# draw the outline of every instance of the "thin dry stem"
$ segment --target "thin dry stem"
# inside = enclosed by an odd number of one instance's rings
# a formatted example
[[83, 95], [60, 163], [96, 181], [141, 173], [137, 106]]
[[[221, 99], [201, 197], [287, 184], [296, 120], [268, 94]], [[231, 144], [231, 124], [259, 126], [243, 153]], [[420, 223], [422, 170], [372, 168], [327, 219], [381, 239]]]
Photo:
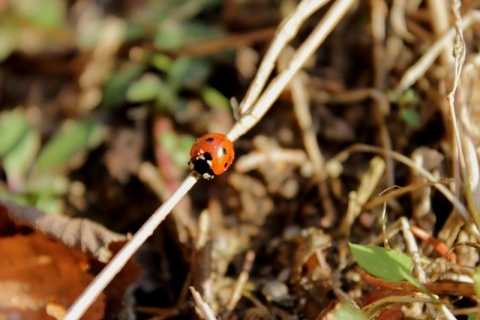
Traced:
[[[247, 252], [243, 266], [242, 270], [238, 278], [231, 296], [226, 308], [227, 312], [228, 313], [232, 312], [235, 307], [240, 299], [242, 291], [245, 285], [248, 280], [255, 257], [255, 252], [251, 250]], [[228, 319], [228, 316], [224, 317]]]
[[339, 0], [335, 2], [327, 13], [310, 35], [299, 48], [293, 57], [291, 62], [288, 67], [271, 82], [265, 91], [255, 104], [249, 109], [248, 113], [242, 114], [242, 118], [237, 122], [234, 125], [227, 135], [230, 140], [234, 141], [239, 137], [245, 133], [257, 123], [269, 109], [273, 103], [298, 71], [305, 63], [308, 58], [317, 50], [319, 46], [347, 12], [353, 5], [357, 1], [353, 0]]
[[[434, 31], [437, 38], [439, 38], [447, 32], [450, 26], [449, 19], [449, 10], [447, 1], [428, 0], [428, 9], [430, 12], [430, 19], [432, 26], [433, 31]], [[441, 52], [440, 57], [441, 62], [447, 65], [451, 65], [454, 61], [449, 48], [445, 47]]]
[[[343, 159], [353, 152], [367, 152], [371, 153], [380, 154], [389, 153], [393, 159], [402, 163], [409, 167], [413, 170], [415, 170], [424, 177], [431, 182], [436, 182], [436, 178], [429, 172], [423, 168], [418, 166], [409, 158], [397, 152], [393, 151], [387, 151], [377, 147], [368, 145], [356, 144], [337, 154], [335, 158], [329, 161], [339, 161], [339, 159]], [[451, 191], [442, 184], [434, 183], [433, 185], [451, 202], [461, 215], [464, 221], [470, 222], [470, 217], [466, 208], [452, 193]], [[472, 230], [478, 237], [479, 233], [477, 228]]]
[[208, 304], [203, 300], [199, 292], [195, 290], [195, 288], [190, 286], [190, 290], [197, 306], [199, 313], [199, 315], [203, 316], [204, 319], [211, 320], [215, 320], [216, 318], [212, 310]]
[[419, 251], [415, 238], [411, 232], [410, 225], [406, 217], [400, 217], [400, 222], [404, 239], [405, 239], [406, 246], [410, 256], [412, 259], [414, 265], [413, 274], [415, 278], [419, 280], [420, 283], [426, 283], [427, 279], [426, 275], [421, 263]]
[[158, 208], [138, 231], [130, 240], [114, 257], [105, 268], [101, 271], [69, 309], [65, 317], [67, 319], [79, 319], [98, 296], [113, 278], [121, 270], [142, 244], [143, 244], [170, 212], [175, 205], [180, 201], [197, 181], [197, 177], [191, 173], [171, 196], [168, 201]]
[[[451, 44], [451, 42], [457, 31], [455, 27], [451, 27], [444, 35], [444, 36], [437, 40], [421, 58], [412, 66], [405, 73], [395, 91], [396, 95], [398, 96], [406, 90], [414, 83], [425, 74], [425, 73], [431, 66], [435, 60], [445, 47]], [[480, 22], [480, 12], [476, 11], [471, 11], [464, 16], [462, 29], [466, 29], [473, 25], [472, 24]]]
[[394, 31], [403, 39], [410, 42], [415, 40], [414, 35], [409, 32], [407, 28], [405, 18], [407, 17], [406, 8], [406, 0], [394, 0], [392, 4], [391, 12], [390, 17], [390, 22]]
[[307, 0], [301, 2], [293, 13], [283, 21], [271, 45], [267, 51], [263, 60], [248, 90], [245, 98], [238, 107], [238, 112], [240, 116], [248, 113], [257, 100], [267, 81], [272, 71], [279, 56], [288, 43], [291, 41], [298, 31], [303, 22], [315, 12], [331, 0]]

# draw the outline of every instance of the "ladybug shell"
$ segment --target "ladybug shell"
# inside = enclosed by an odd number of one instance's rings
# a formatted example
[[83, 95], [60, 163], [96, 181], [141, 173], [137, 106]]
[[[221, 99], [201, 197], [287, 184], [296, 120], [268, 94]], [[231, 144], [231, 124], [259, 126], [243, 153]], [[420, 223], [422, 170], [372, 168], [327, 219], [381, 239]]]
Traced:
[[225, 135], [217, 133], [209, 133], [197, 139], [190, 151], [190, 168], [200, 174], [204, 179], [213, 179], [214, 175], [222, 174], [232, 163], [234, 158], [234, 151], [233, 144]]

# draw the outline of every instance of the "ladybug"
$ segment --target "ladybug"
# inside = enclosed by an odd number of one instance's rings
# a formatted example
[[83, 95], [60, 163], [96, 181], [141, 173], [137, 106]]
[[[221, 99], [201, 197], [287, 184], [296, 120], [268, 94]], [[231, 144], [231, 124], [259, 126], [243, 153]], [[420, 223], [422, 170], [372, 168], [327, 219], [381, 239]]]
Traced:
[[194, 171], [207, 180], [213, 179], [215, 175], [218, 175], [226, 171], [228, 167], [232, 164], [234, 157], [234, 150], [232, 141], [227, 138], [224, 134], [216, 133], [209, 133], [197, 139], [191, 148], [189, 165], [190, 169]]

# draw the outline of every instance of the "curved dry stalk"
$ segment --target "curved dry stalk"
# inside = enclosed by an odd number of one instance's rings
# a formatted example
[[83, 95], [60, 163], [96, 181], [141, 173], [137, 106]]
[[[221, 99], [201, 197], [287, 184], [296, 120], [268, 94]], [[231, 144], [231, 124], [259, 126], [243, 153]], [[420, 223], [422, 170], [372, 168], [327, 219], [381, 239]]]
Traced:
[[[432, 182], [434, 187], [438, 189], [453, 205], [461, 215], [465, 221], [470, 222], [470, 216], [466, 208], [454, 195], [448, 188], [441, 184], [436, 183], [436, 178], [429, 172], [416, 164], [409, 158], [397, 152], [382, 149], [378, 147], [361, 144], [355, 144], [338, 154], [326, 164], [328, 166], [335, 162], [347, 157], [354, 152], [365, 152], [379, 154], [384, 154], [388, 153], [393, 159], [402, 163], [415, 170], [420, 174], [424, 176], [428, 181]], [[480, 235], [478, 229], [476, 227], [472, 230], [478, 238]]]
[[216, 318], [211, 308], [203, 299], [199, 292], [195, 290], [195, 288], [191, 286], [190, 288], [189, 288], [193, 296], [198, 309], [197, 313], [200, 315], [203, 315], [204, 319], [211, 320], [215, 320]]
[[239, 137], [244, 134], [258, 122], [269, 109], [273, 103], [288, 84], [293, 77], [304, 64], [307, 60], [325, 39], [328, 35], [352, 6], [357, 1], [353, 0], [337, 0], [309, 36], [302, 44], [296, 52], [287, 68], [280, 73], [269, 85], [257, 102], [244, 114], [240, 114], [241, 118], [234, 125], [227, 135], [230, 140], [234, 141]]
[[273, 69], [278, 58], [285, 47], [293, 38], [297, 33], [300, 27], [305, 20], [324, 5], [331, 0], [305, 0], [300, 3], [292, 14], [283, 21], [275, 37], [266, 53], [260, 66], [246, 94], [246, 96], [242, 102], [238, 107], [238, 114], [243, 115], [249, 112], [263, 89]]
[[230, 318], [228, 315], [232, 312], [240, 299], [242, 291], [246, 284], [248, 280], [252, 267], [255, 258], [255, 254], [253, 250], [249, 250], [246, 255], [242, 270], [238, 278], [231, 296], [226, 308], [227, 315], [223, 317], [226, 319]]
[[[431, 17], [430, 21], [431, 21], [432, 28], [435, 33], [435, 36], [438, 38], [447, 32], [450, 26], [448, 2], [439, 2], [436, 0], [428, 0], [428, 5], [427, 7]], [[441, 52], [440, 55], [441, 62], [445, 64], [453, 64], [453, 58], [451, 54], [450, 50], [445, 47]]]

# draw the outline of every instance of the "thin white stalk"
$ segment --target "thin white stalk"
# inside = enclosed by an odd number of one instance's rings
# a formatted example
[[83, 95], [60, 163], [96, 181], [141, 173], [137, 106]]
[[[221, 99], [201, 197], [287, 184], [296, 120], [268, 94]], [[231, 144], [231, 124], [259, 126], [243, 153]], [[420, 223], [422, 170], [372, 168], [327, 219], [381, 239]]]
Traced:
[[267, 81], [272, 71], [279, 56], [288, 43], [291, 41], [298, 31], [303, 22], [315, 12], [331, 0], [303, 0], [297, 7], [294, 12], [283, 21], [264, 57], [262, 62], [250, 86], [244, 99], [239, 106], [239, 114], [242, 115], [248, 113], [248, 111], [257, 100]]
[[197, 314], [199, 315], [203, 315], [203, 318], [207, 320], [216, 320], [215, 314], [214, 313], [211, 308], [203, 299], [199, 292], [192, 286], [189, 287], [198, 309]]
[[151, 236], [160, 223], [165, 219], [175, 205], [181, 200], [197, 181], [195, 174], [191, 173], [179, 187], [163, 205], [159, 207], [137, 232], [114, 257], [105, 268], [101, 271], [69, 309], [64, 319], [73, 320], [79, 319], [93, 302], [101, 293], [104, 289], [120, 271], [143, 243]]
[[237, 121], [227, 135], [234, 142], [237, 138], [245, 133], [257, 123], [268, 110], [293, 77], [304, 64], [307, 60], [318, 48], [328, 35], [357, 0], [338, 0], [333, 3], [331, 8], [310, 35], [299, 48], [291, 59], [291, 63], [272, 81], [259, 99], [247, 114], [241, 115], [242, 117], [238, 122]]

